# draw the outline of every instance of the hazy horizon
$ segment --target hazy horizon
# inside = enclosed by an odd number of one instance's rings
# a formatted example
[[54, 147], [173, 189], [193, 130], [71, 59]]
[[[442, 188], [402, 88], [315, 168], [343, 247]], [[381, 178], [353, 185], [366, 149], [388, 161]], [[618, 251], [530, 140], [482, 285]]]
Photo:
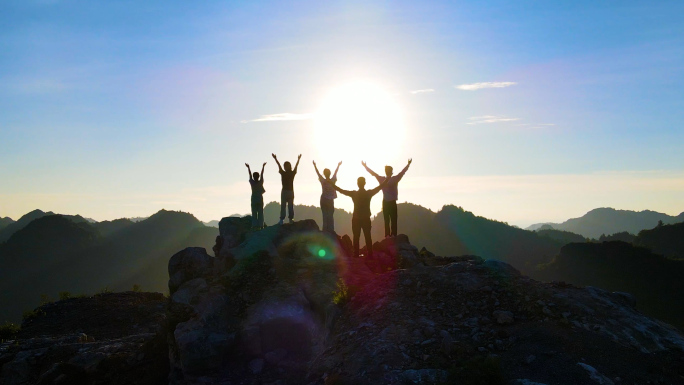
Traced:
[[[205, 222], [249, 210], [249, 189], [245, 161], [256, 171], [267, 161], [265, 201], [280, 200], [279, 174], [270, 153], [291, 161], [304, 154], [295, 183], [295, 204], [318, 205], [320, 189], [311, 161], [332, 169], [342, 159], [339, 186], [354, 190], [357, 176], [367, 176], [370, 188], [377, 183], [360, 166], [363, 159], [379, 174], [388, 163], [398, 172], [413, 157], [413, 165], [400, 185], [399, 199], [437, 210], [450, 203], [479, 215], [524, 227], [538, 222], [562, 222], [600, 206], [639, 211], [648, 209], [674, 215], [684, 211], [684, 129], [684, 25], [680, 21], [684, 3], [598, 3], [582, 1], [570, 4], [523, 2], [325, 2], [260, 2], [237, 4], [214, 1], [192, 4], [176, 2], [122, 3], [36, 0], [3, 2], [0, 13], [0, 216], [18, 217], [34, 209], [86, 216], [98, 220], [146, 216], [163, 208], [189, 212]], [[351, 211], [351, 200], [340, 196], [335, 206]], [[373, 200], [373, 211], [380, 211], [381, 197]]]

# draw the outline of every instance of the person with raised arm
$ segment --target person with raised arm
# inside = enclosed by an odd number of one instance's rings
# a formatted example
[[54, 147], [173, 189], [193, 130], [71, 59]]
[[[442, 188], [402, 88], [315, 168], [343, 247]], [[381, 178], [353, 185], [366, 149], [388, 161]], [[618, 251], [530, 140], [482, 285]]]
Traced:
[[376, 178], [379, 183], [387, 182], [383, 188], [383, 201], [382, 206], [385, 231], [385, 237], [395, 237], [397, 234], [397, 222], [398, 214], [397, 210], [398, 190], [398, 184], [411, 165], [413, 159], [409, 159], [407, 165], [400, 173], [393, 177], [393, 168], [390, 166], [385, 166], [386, 176], [380, 176], [368, 167], [365, 161], [362, 161], [362, 164], [369, 173]]
[[248, 169], [249, 177], [249, 181], [252, 193], [251, 198], [252, 226], [261, 230], [264, 226], [263, 209], [264, 204], [263, 197], [265, 190], [263, 186], [264, 180], [264, 171], [266, 163], [265, 161], [262, 166], [261, 175], [257, 172], [252, 173], [249, 164], [245, 163], [245, 164]]
[[313, 163], [314, 167], [322, 186], [322, 192], [320, 200], [320, 204], [323, 220], [323, 232], [334, 233], [334, 199], [338, 198], [333, 186], [337, 181], [337, 173], [342, 162], [342, 161], [339, 162], [335, 171], [331, 178], [331, 169], [325, 168], [323, 172], [325, 179], [320, 173], [314, 160]]
[[373, 196], [379, 192], [387, 184], [389, 180], [385, 180], [378, 186], [371, 190], [366, 190], [365, 187], [366, 182], [364, 177], [359, 177], [356, 182], [360, 190], [352, 191], [344, 190], [332, 183], [333, 188], [339, 192], [352, 198], [354, 205], [352, 220], [353, 244], [355, 257], [359, 257], [359, 243], [361, 230], [363, 231], [368, 253], [367, 258], [372, 257], [371, 219], [370, 203]]
[[297, 172], [298, 166], [302, 155], [300, 154], [297, 159], [297, 162], [293, 170], [289, 161], [284, 162], [284, 168], [282, 167], [275, 154], [271, 154], [275, 160], [279, 168], [279, 172], [281, 175], [282, 184], [281, 197], [281, 202], [280, 219], [278, 224], [282, 225], [286, 214], [286, 204], [288, 207], [288, 215], [289, 223], [292, 223], [294, 218], [294, 208], [293, 204], [294, 198], [294, 193], [293, 184], [294, 178]]

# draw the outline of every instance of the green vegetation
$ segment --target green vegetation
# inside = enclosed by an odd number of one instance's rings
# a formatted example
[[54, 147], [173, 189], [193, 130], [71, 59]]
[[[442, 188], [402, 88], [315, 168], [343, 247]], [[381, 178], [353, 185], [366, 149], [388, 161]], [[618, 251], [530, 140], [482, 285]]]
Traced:
[[33, 310], [27, 310], [23, 312], [23, 316], [22, 317], [24, 321], [29, 321], [36, 318], [43, 316], [45, 313], [41, 308], [37, 308]]
[[141, 286], [137, 284], [134, 284], [132, 288], [132, 291], [135, 292], [142, 292]]
[[343, 279], [339, 278], [337, 282], [337, 290], [333, 292], [333, 302], [337, 305], [344, 306], [350, 300], [349, 294], [349, 290]]
[[60, 292], [59, 293], [59, 300], [66, 300], [72, 298], [71, 293], [67, 291], [62, 291]]
[[5, 324], [0, 325], [0, 341], [8, 340], [11, 339], [15, 338], [18, 333], [20, 329], [20, 326], [14, 323], [8, 322], [3, 323]]

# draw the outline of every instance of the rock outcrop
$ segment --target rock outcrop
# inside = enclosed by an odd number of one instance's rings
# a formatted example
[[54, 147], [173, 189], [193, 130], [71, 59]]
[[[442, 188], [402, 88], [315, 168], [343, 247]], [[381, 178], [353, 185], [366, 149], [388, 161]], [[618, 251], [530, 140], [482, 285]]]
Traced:
[[43, 305], [27, 316], [17, 337], [0, 343], [0, 383], [4, 385], [53, 384], [157, 384], [166, 382], [168, 370], [168, 353], [165, 324], [167, 300], [162, 294], [126, 292], [122, 293], [108, 293], [86, 298], [73, 298]]
[[314, 221], [302, 221], [252, 232], [247, 218], [223, 218], [213, 258], [202, 249], [188, 248], [173, 256], [169, 265], [171, 300], [169, 308], [170, 383], [275, 384], [407, 384], [500, 383], [595, 384], [599, 379], [616, 383], [681, 382], [684, 375], [684, 338], [676, 328], [638, 313], [632, 295], [557, 283], [540, 283], [522, 275], [508, 264], [472, 256], [442, 257], [414, 247], [405, 235], [375, 243], [373, 258], [352, 258], [350, 237], [333, 237], [320, 232]]
[[684, 384], [684, 336], [674, 327], [639, 313], [633, 295], [556, 282], [543, 283], [530, 279], [506, 263], [469, 256], [439, 256], [411, 244], [405, 235], [375, 243], [373, 258], [351, 258], [351, 239], [321, 233], [314, 221], [303, 221], [251, 231], [249, 219], [232, 217], [222, 219], [214, 257], [203, 248], [187, 248], [173, 255], [169, 262], [169, 298], [153, 293], [112, 293], [48, 303], [27, 316], [16, 339], [0, 342], [0, 384], [268, 384], [272, 385], [415, 384]]

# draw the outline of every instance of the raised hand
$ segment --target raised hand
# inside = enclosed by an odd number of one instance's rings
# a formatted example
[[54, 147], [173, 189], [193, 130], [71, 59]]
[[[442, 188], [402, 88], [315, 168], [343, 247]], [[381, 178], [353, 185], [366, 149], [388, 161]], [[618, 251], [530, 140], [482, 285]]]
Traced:
[[315, 160], [311, 162], [314, 164], [312, 165], [316, 166], [316, 164]]
[[412, 162], [412, 158], [411, 157], [408, 161], [409, 166]]
[[266, 162], [264, 162], [262, 167], [266, 167], [264, 166], [268, 163]]
[[302, 156], [302, 154], [299, 154], [298, 157], [298, 161]]
[[275, 154], [273, 153], [272, 152], [272, 157], [277, 160], [277, 158]]
[[363, 161], [361, 162], [364, 167], [367, 167], [367, 165], [365, 161]]
[[248, 163], [245, 163], [245, 165], [248, 169], [250, 167]]
[[342, 163], [342, 162], [341, 160], [338, 164], [339, 167]]

